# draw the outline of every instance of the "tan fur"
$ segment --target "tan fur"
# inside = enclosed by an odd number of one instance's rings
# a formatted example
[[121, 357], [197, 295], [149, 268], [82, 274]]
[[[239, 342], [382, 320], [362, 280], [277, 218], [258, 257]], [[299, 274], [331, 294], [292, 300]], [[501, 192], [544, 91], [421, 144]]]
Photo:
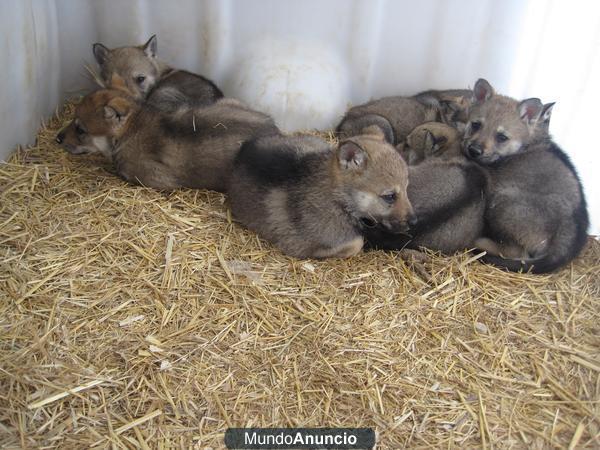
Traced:
[[[379, 223], [396, 232], [406, 230], [414, 214], [406, 193], [407, 181], [407, 167], [393, 147], [385, 142], [380, 131], [366, 129], [366, 134], [342, 141], [337, 149], [333, 149], [324, 141], [313, 136], [270, 136], [247, 143], [238, 155], [228, 191], [233, 215], [238, 220], [289, 255], [301, 258], [349, 257], [359, 252], [364, 242], [360, 230], [365, 222]], [[380, 196], [395, 195], [394, 201], [390, 204]]]
[[452, 89], [450, 90], [430, 90], [419, 93], [414, 98], [425, 105], [436, 108], [440, 116], [440, 121], [457, 129], [462, 132], [467, 122], [469, 109], [471, 104], [472, 91], [464, 89]]
[[438, 113], [436, 108], [427, 106], [411, 97], [402, 97], [398, 96], [384, 98], [353, 107], [347, 112], [337, 128], [341, 138], [359, 134], [368, 126], [377, 125], [385, 132], [386, 140], [395, 145], [405, 140], [406, 136], [417, 126], [423, 123], [437, 120]]
[[[224, 99], [207, 108], [185, 109], [174, 115], [164, 114], [152, 107], [139, 103], [120, 90], [100, 90], [85, 97], [76, 109], [76, 117], [58, 137], [67, 151], [75, 154], [101, 152], [114, 163], [119, 175], [130, 182], [160, 189], [176, 189], [182, 187], [203, 188], [224, 191], [231, 171], [233, 160], [243, 142], [254, 137], [279, 132], [270, 117], [252, 110], [236, 100]], [[99, 148], [99, 142], [108, 144], [106, 148]]]
[[481, 237], [475, 240], [474, 245], [477, 249], [485, 251], [489, 254], [509, 259], [514, 259], [518, 260], [531, 258], [531, 255], [526, 253], [523, 247], [515, 244], [511, 244], [499, 243], [485, 237]]
[[127, 46], [110, 49], [99, 43], [94, 44], [93, 51], [100, 68], [100, 80], [103, 87], [123, 90], [138, 100], [144, 99], [157, 108], [165, 112], [174, 113], [182, 106], [195, 107], [201, 107], [211, 105], [224, 96], [219, 88], [211, 81], [200, 75], [185, 71], [171, 68], [157, 58], [156, 53], [157, 39], [154, 35], [146, 44], [138, 46]]
[[459, 131], [453, 127], [437, 122], [428, 122], [417, 127], [408, 135], [405, 141], [397, 146], [398, 149], [407, 162], [411, 165], [417, 164], [427, 159], [432, 158], [450, 159], [458, 157], [465, 159], [462, 155], [461, 138]]
[[[110, 49], [100, 44], [94, 44], [94, 53], [100, 68], [100, 76], [107, 88], [114, 88], [112, 83], [115, 75], [119, 76], [133, 97], [140, 99], [145, 98], [150, 91], [163, 75], [171, 70], [170, 68], [156, 57], [156, 38], [152, 37], [146, 44], [135, 46], [127, 46]], [[139, 77], [144, 77], [143, 81], [139, 81]]]

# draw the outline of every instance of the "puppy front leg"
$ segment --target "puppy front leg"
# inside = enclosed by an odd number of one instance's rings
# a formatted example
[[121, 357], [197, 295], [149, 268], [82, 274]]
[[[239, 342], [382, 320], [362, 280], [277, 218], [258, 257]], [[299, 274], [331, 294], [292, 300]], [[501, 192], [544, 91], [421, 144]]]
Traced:
[[363, 247], [364, 243], [364, 239], [360, 236], [353, 239], [335, 247], [322, 248], [315, 251], [313, 257], [320, 259], [329, 258], [348, 258], [360, 253]]

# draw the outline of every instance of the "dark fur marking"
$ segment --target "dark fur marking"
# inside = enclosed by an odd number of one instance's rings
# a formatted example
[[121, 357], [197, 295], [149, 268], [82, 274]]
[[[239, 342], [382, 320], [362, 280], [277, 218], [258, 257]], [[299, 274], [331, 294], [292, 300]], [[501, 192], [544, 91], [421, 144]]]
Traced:
[[361, 227], [360, 231], [365, 241], [365, 245], [364, 246], [365, 250], [399, 250], [408, 247], [413, 238], [411, 236], [403, 234], [392, 234], [380, 225], [376, 225], [375, 227]]
[[[161, 90], [168, 88], [174, 89], [181, 93], [181, 100], [182, 104], [192, 107], [198, 107], [211, 105], [224, 96], [221, 90], [210, 80], [200, 75], [181, 70], [177, 70], [169, 73], [162, 78], [154, 87], [149, 94], [148, 101], [152, 102], [156, 101], [157, 106], [161, 107]], [[166, 107], [176, 109], [178, 102], [172, 101], [167, 103]]]
[[324, 159], [329, 157], [327, 154], [315, 152], [300, 156], [292, 149], [283, 145], [279, 147], [263, 147], [259, 140], [252, 140], [244, 143], [236, 159], [235, 164], [237, 166], [243, 165], [249, 175], [263, 183], [275, 186], [298, 182], [314, 172], [312, 167], [321, 163]]
[[302, 212], [298, 206], [303, 198], [300, 193], [294, 190], [295, 191], [288, 192], [287, 201], [287, 205], [286, 205], [288, 217], [289, 217], [291, 222], [296, 228], [300, 228], [302, 224]]

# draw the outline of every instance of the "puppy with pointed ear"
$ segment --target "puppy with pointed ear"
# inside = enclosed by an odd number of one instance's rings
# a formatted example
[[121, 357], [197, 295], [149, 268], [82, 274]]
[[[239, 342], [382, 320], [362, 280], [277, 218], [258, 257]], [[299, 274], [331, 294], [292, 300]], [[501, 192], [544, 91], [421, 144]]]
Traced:
[[352, 256], [361, 250], [363, 245], [362, 228], [379, 225], [392, 233], [407, 232], [409, 225], [414, 222], [414, 213], [407, 196], [408, 170], [404, 162], [378, 128], [365, 128], [362, 133], [341, 141], [337, 148], [333, 148], [324, 140], [307, 135], [287, 136], [279, 134], [266, 136], [243, 144], [236, 158], [228, 192], [233, 217], [292, 256], [320, 258]]
[[139, 106], [134, 99], [120, 90], [112, 89], [101, 89], [85, 96], [76, 107], [74, 120], [60, 132], [56, 141], [71, 154], [79, 154], [100, 153], [112, 161], [114, 145], [125, 132], [129, 125], [131, 117], [139, 110]]
[[479, 241], [483, 249], [489, 252], [482, 260], [515, 271], [522, 270], [540, 273], [552, 271], [567, 263], [580, 252], [587, 241], [588, 218], [584, 194], [575, 169], [569, 158], [549, 137], [547, 131], [553, 104], [544, 105], [539, 98], [532, 97], [520, 101], [505, 95], [494, 94], [493, 89], [485, 80], [478, 80], [475, 86], [472, 106], [462, 146], [464, 155], [478, 164], [491, 169], [486, 171], [489, 178], [486, 189], [485, 240]]
[[403, 147], [397, 147], [401, 154], [409, 165], [415, 165], [420, 163], [426, 159], [437, 157], [445, 159], [451, 159], [455, 157], [460, 157], [461, 153], [460, 142], [461, 136], [458, 130], [451, 126], [437, 122], [428, 122], [417, 127], [408, 135]]
[[[97, 42], [99, 43], [94, 43], [92, 47], [93, 53], [97, 63], [101, 66], [107, 63], [110, 57], [111, 53], [111, 49], [110, 49], [101, 43]], [[152, 58], [156, 58], [157, 52], [157, 35], [152, 35], [145, 43], [139, 46], [139, 47], [148, 57]]]
[[120, 88], [112, 84], [115, 74], [122, 78], [130, 94], [139, 99], [145, 98], [163, 75], [171, 69], [157, 59], [157, 37], [154, 35], [142, 45], [109, 48], [100, 43], [93, 44], [93, 51], [94, 57], [100, 68], [100, 74], [97, 75], [90, 69], [96, 82], [103, 87], [110, 88]]

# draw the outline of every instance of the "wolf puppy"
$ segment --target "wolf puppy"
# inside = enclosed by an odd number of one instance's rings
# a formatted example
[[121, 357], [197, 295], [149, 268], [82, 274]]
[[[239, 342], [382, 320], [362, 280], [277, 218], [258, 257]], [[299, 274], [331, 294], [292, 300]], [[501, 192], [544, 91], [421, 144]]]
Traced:
[[472, 95], [471, 90], [456, 89], [452, 90], [433, 90], [425, 91], [411, 97], [396, 96], [386, 97], [353, 107], [346, 114], [337, 127], [337, 132], [343, 137], [359, 134], [365, 128], [372, 125], [376, 125], [383, 131], [387, 141], [395, 145], [403, 142], [411, 131], [417, 126], [429, 121], [443, 122], [460, 130], [464, 129], [470, 99]]
[[439, 158], [445, 160], [457, 158], [462, 160], [466, 160], [462, 153], [461, 141], [462, 141], [461, 135], [457, 129], [445, 124], [437, 122], [429, 122], [418, 126], [409, 134], [404, 142], [399, 144], [397, 148], [409, 165], [415, 165], [427, 159], [434, 158]]
[[[485, 194], [488, 182], [485, 171], [466, 159], [462, 152], [460, 132], [455, 128], [439, 122], [431, 122], [416, 127], [399, 148], [409, 162], [409, 197], [420, 220], [411, 230], [412, 239], [404, 245], [410, 248], [418, 248], [422, 247], [448, 254], [474, 247], [476, 239], [483, 233], [485, 202]], [[402, 240], [395, 245], [403, 245]]]
[[157, 39], [154, 34], [145, 44], [138, 46], [129, 46], [110, 49], [100, 43], [93, 44], [93, 52], [100, 69], [100, 77], [103, 86], [109, 88], [114, 87], [111, 82], [116, 75], [124, 80], [128, 91], [137, 99], [147, 99], [149, 103], [164, 111], [172, 112], [182, 105], [194, 107], [200, 107], [212, 104], [223, 97], [223, 93], [211, 80], [190, 72], [171, 68], [156, 58]]
[[438, 120], [438, 112], [436, 108], [424, 104], [411, 97], [394, 96], [396, 97], [387, 97], [372, 101], [365, 104], [353, 107], [348, 111], [336, 129], [342, 139], [359, 134], [367, 127], [376, 126], [381, 129], [387, 142], [396, 145], [405, 140], [408, 134], [417, 126], [423, 123]]
[[440, 114], [440, 121], [457, 129], [462, 132], [465, 128], [468, 116], [468, 110], [472, 96], [472, 91], [465, 89], [452, 89], [450, 90], [431, 90], [422, 92], [414, 96], [416, 100], [427, 106], [437, 109]]
[[141, 104], [121, 90], [103, 89], [88, 95], [76, 106], [75, 119], [57, 135], [57, 142], [72, 154], [101, 153], [114, 163], [118, 174], [127, 181], [158, 189], [201, 188], [224, 191], [232, 168], [234, 159], [244, 141], [260, 136], [279, 132], [270, 116], [252, 110], [234, 99], [222, 99], [210, 106], [202, 108], [184, 108], [173, 114], [165, 114], [149, 104]]
[[588, 216], [582, 187], [574, 167], [567, 156], [550, 138], [547, 132], [552, 104], [543, 105], [538, 98], [530, 98], [519, 102], [511, 98], [497, 94], [486, 80], [480, 78], [475, 85], [462, 150], [472, 160], [486, 168], [491, 180], [486, 209], [486, 236], [477, 242], [478, 247], [490, 253], [483, 260], [512, 271], [529, 270], [535, 273], [550, 272], [566, 264], [579, 254], [587, 239]]
[[405, 163], [392, 146], [385, 142], [382, 133], [376, 129], [366, 129], [365, 134], [344, 140], [334, 149], [322, 139], [310, 135], [264, 137], [245, 143], [236, 159], [228, 193], [233, 217], [289, 255], [300, 258], [347, 258], [360, 252], [364, 242], [360, 230], [364, 223], [379, 223], [392, 232], [403, 232], [414, 220], [414, 214], [406, 194], [407, 172]]
[[409, 165], [409, 176], [408, 195], [419, 221], [404, 235], [394, 235], [378, 227], [365, 229], [364, 233], [368, 246], [385, 250], [418, 249], [422, 247], [448, 254], [474, 247], [476, 239], [480, 237], [483, 231], [487, 179], [485, 171], [476, 164], [468, 161], [462, 153], [460, 133], [453, 127], [437, 122], [430, 122], [417, 127], [410, 133], [405, 142], [397, 147]]

